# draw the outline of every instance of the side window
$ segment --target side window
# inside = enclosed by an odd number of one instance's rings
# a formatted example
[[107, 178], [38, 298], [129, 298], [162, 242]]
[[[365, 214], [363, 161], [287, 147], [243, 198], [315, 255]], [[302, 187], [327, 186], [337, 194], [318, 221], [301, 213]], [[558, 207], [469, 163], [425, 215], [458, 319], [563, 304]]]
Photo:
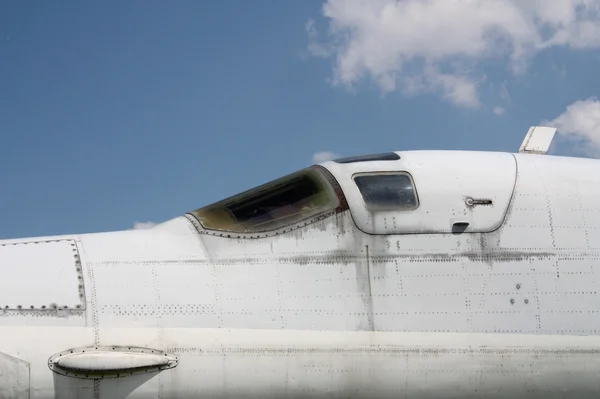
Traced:
[[411, 177], [406, 173], [378, 173], [376, 174], [371, 174], [355, 175], [354, 180], [364, 200], [368, 210], [376, 211], [412, 210], [418, 208], [418, 200], [415, 188]]

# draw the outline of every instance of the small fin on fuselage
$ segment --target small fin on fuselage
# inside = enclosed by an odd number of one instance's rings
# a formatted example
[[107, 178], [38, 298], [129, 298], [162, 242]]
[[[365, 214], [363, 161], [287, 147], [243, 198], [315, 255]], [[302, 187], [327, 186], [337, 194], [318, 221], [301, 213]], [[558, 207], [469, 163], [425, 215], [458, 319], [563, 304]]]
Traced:
[[557, 128], [538, 126], [531, 126], [523, 141], [519, 150], [519, 153], [547, 154], [556, 132]]

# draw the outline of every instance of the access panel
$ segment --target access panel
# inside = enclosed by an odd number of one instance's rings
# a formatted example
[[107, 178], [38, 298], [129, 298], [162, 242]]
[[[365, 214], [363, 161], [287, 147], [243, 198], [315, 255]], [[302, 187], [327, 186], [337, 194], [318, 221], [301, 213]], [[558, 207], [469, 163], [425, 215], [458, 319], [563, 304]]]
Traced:
[[75, 241], [70, 239], [61, 239], [42, 241], [19, 241], [0, 244], [0, 272], [3, 277], [0, 281], [0, 308], [4, 311], [38, 312], [58, 310], [69, 310], [76, 311], [85, 309], [85, 298], [83, 277], [81, 263]]

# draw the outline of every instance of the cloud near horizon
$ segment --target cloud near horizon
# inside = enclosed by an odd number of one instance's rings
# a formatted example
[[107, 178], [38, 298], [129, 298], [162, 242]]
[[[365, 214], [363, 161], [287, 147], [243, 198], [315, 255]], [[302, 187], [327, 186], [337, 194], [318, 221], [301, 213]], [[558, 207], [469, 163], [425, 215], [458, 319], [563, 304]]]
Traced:
[[554, 119], [542, 121], [541, 124], [547, 126], [555, 127], [558, 134], [566, 138], [572, 142], [580, 143], [578, 150], [583, 152], [589, 156], [600, 157], [600, 102], [596, 97], [591, 97], [587, 99], [576, 101], [566, 107], [565, 111]]
[[134, 222], [133, 229], [136, 230], [141, 230], [150, 229], [157, 225], [157, 223], [151, 222], [147, 221], [149, 222]]
[[314, 153], [312, 159], [314, 163], [320, 163], [328, 161], [335, 159], [340, 157], [338, 155], [332, 152], [328, 151], [324, 151], [320, 152]]
[[[526, 72], [533, 58], [544, 50], [555, 47], [563, 47], [576, 50], [600, 48], [600, 0], [332, 0], [326, 0], [321, 11], [329, 23], [323, 37], [314, 20], [309, 20], [306, 26], [309, 39], [308, 50], [313, 56], [334, 59], [332, 85], [354, 89], [357, 83], [365, 79], [373, 81], [383, 94], [399, 91], [405, 94], [435, 93], [458, 107], [476, 109], [481, 107], [480, 90], [488, 78], [483, 70], [483, 63], [493, 59], [502, 62], [513, 75], [518, 76]], [[505, 110], [497, 105], [490, 110], [499, 115]], [[504, 94], [498, 93], [500, 101]]]

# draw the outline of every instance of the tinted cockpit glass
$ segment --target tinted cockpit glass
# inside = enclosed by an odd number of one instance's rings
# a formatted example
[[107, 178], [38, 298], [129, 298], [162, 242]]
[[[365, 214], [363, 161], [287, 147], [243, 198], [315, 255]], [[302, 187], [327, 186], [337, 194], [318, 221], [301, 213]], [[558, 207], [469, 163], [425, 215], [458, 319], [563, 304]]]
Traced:
[[283, 227], [334, 209], [339, 205], [339, 200], [333, 188], [327, 179], [317, 168], [308, 168], [303, 170], [197, 210], [192, 213], [206, 229], [210, 229], [244, 233], [267, 231]]
[[418, 204], [417, 197], [412, 180], [409, 175], [403, 173], [401, 174], [372, 174], [355, 176], [354, 180], [369, 210], [408, 210], [417, 208]]

